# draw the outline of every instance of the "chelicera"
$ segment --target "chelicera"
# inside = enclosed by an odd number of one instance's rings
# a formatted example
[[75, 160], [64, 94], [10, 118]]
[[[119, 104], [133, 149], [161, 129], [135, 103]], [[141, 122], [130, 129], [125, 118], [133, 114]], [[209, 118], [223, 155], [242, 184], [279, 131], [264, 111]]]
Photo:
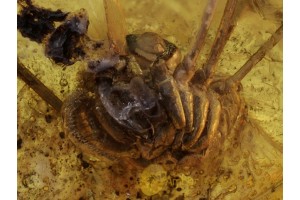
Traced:
[[191, 50], [182, 59], [180, 51], [175, 45], [155, 33], [149, 32], [138, 34], [131, 34], [126, 36], [126, 54], [121, 54], [115, 51], [105, 57], [90, 61], [88, 65], [88, 72], [92, 75], [94, 82], [94, 89], [89, 93], [84, 89], [76, 91], [65, 101], [63, 109], [64, 126], [73, 142], [79, 145], [83, 151], [89, 152], [97, 156], [105, 156], [111, 159], [127, 159], [144, 164], [163, 161], [179, 162], [189, 155], [197, 154], [208, 156], [222, 148], [222, 144], [227, 135], [237, 133], [247, 119], [247, 109], [244, 101], [240, 94], [240, 81], [265, 54], [271, 48], [281, 39], [282, 27], [265, 43], [237, 73], [229, 77], [218, 77], [213, 73], [219, 56], [233, 28], [234, 13], [237, 1], [228, 0], [216, 38], [209, 57], [203, 68], [196, 69], [196, 61], [204, 42], [213, 13], [216, 2], [211, 0], [207, 6], [196, 40]]

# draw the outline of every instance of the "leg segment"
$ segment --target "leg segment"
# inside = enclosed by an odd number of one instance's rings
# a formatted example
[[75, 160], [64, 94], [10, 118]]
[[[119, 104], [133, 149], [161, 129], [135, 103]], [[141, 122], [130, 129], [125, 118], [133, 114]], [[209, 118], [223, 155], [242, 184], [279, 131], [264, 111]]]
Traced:
[[194, 130], [193, 126], [194, 114], [193, 109], [194, 101], [192, 92], [190, 90], [189, 86], [184, 87], [179, 85], [180, 95], [181, 100], [184, 111], [185, 116], [186, 120], [186, 125], [184, 129], [184, 131], [187, 133], [189, 133]]
[[281, 25], [273, 35], [263, 44], [255, 54], [253, 54], [247, 62], [232, 76], [229, 79], [229, 81], [236, 82], [240, 82], [251, 69], [264, 57], [266, 53], [270, 50], [282, 39], [283, 29], [283, 25]]
[[201, 152], [201, 151], [206, 149], [210, 144], [215, 142], [215, 141], [219, 140], [218, 133], [219, 133], [218, 129], [221, 113], [221, 105], [217, 97], [216, 93], [212, 92], [213, 91], [208, 91], [207, 96], [208, 94], [208, 99], [210, 104], [209, 106], [208, 117], [206, 123], [205, 131], [201, 136], [195, 145], [193, 145], [189, 151], [194, 152]]
[[234, 27], [234, 23], [233, 25], [235, 14], [234, 16], [236, 8], [235, 10], [237, 4], [237, 0], [228, 0], [218, 29], [216, 38], [215, 39], [213, 45], [211, 49], [210, 55], [204, 66], [204, 71], [206, 78], [206, 85], [210, 85], [212, 75], [213, 75], [215, 70], [216, 64], [221, 53]]
[[209, 100], [206, 93], [203, 91], [197, 91], [197, 93], [194, 97], [194, 108], [194, 125], [193, 123], [194, 128], [193, 132], [190, 134], [186, 134], [184, 138], [183, 149], [186, 150], [190, 149], [193, 145], [195, 145], [201, 136], [204, 130], [205, 126], [207, 122], [209, 105]]
[[164, 60], [160, 59], [160, 60], [154, 63], [151, 69], [151, 73], [154, 81], [154, 84], [157, 86], [158, 90], [162, 97], [162, 103], [166, 110], [174, 125], [176, 129], [181, 129], [185, 127], [186, 121], [184, 111], [181, 100], [180, 95], [180, 93], [178, 89], [178, 85], [168, 70], [166, 64]]
[[204, 12], [199, 30], [197, 34], [196, 40], [193, 47], [192, 48], [189, 53], [185, 56], [183, 60], [183, 64], [178, 66], [175, 71], [174, 74], [175, 79], [182, 84], [185, 84], [190, 81], [190, 80], [193, 76], [195, 72], [195, 67], [196, 61], [201, 50], [204, 44], [205, 38], [212, 19], [213, 15], [216, 5], [216, 0], [209, 0]]

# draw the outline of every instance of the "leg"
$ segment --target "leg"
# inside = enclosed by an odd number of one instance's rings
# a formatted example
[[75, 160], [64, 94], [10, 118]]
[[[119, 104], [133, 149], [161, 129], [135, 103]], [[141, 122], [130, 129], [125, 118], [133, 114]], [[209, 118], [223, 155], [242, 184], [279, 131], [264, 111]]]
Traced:
[[207, 122], [209, 106], [209, 100], [205, 91], [197, 91], [196, 95], [194, 97], [194, 105], [193, 109], [194, 113], [194, 125], [193, 123], [194, 128], [193, 132], [189, 134], [186, 134], [184, 138], [183, 149], [186, 150], [190, 149], [197, 142], [201, 136], [204, 130], [205, 126]]
[[237, 71], [234, 75], [229, 78], [227, 82], [232, 82], [234, 83], [239, 82], [245, 77], [247, 73], [249, 73], [252, 68], [264, 57], [266, 53], [274, 47], [282, 38], [283, 30], [283, 26], [281, 25], [277, 30], [259, 49], [256, 53], [252, 55], [248, 61]]
[[174, 75], [175, 79], [182, 84], [185, 84], [190, 81], [190, 80], [193, 76], [195, 72], [195, 67], [196, 61], [201, 50], [204, 44], [205, 38], [212, 19], [213, 15], [216, 5], [216, 0], [210, 0], [208, 3], [202, 18], [201, 24], [194, 45], [190, 51], [184, 58], [182, 65], [181, 65], [175, 69]]
[[[190, 66], [196, 64], [190, 60], [192, 59], [185, 59], [188, 67], [184, 67], [187, 69], [185, 71], [190, 70], [193, 72], [189, 72], [189, 76], [185, 76], [184, 81], [191, 81], [198, 84], [202, 84], [209, 85], [211, 81], [211, 77], [213, 76], [215, 68], [215, 66], [222, 51], [232, 31], [234, 26], [232, 23], [234, 21], [236, 5], [237, 4], [237, 0], [228, 0], [221, 21], [220, 25], [218, 29], [217, 35], [211, 49], [210, 55], [202, 69], [198, 69], [196, 72], [194, 67], [189, 67]], [[185, 73], [181, 72], [181, 74], [184, 74], [188, 72], [186, 72]], [[177, 76], [180, 75], [179, 72]], [[177, 78], [180, 79], [180, 77]]]
[[179, 85], [180, 95], [181, 100], [184, 111], [185, 116], [186, 120], [186, 125], [184, 129], [184, 130], [186, 133], [190, 133], [194, 129], [193, 125], [194, 115], [193, 109], [194, 101], [192, 91], [191, 93], [190, 88], [189, 86], [185, 86]]
[[217, 97], [216, 93], [212, 92], [213, 91], [209, 91], [207, 92], [209, 103], [210, 103], [207, 118], [206, 124], [205, 131], [198, 140], [196, 144], [192, 146], [190, 150], [188, 151], [195, 152], [201, 152], [201, 151], [206, 149], [210, 144], [216, 141], [218, 141], [219, 137], [218, 135], [219, 131], [218, 128], [220, 120], [221, 112], [221, 105]]
[[154, 83], [157, 87], [162, 97], [162, 103], [165, 108], [167, 112], [167, 113], [172, 120], [172, 122], [176, 129], [181, 129], [185, 127], [186, 121], [179, 90], [178, 85], [168, 70], [166, 64], [164, 60], [160, 59], [160, 60], [154, 63], [151, 69], [151, 73], [154, 80]]
[[[184, 100], [190, 98], [190, 89], [188, 85], [192, 78], [199, 77], [199, 74], [202, 75], [201, 79], [197, 80], [198, 84], [202, 79], [203, 83], [212, 73], [213, 68], [216, 63], [221, 52], [230, 34], [232, 29], [232, 25], [231, 23], [233, 19], [236, 4], [236, 0], [228, 0], [224, 12], [219, 29], [218, 34], [216, 38], [212, 49], [211, 54], [204, 69], [198, 70], [202, 73], [195, 73], [195, 66], [196, 60], [204, 43], [205, 37], [212, 18], [215, 5], [215, 1], [210, 1], [208, 4], [202, 20], [202, 24], [199, 30], [194, 47], [192, 49], [185, 57], [182, 64], [177, 67], [174, 73], [174, 76], [179, 85], [181, 89], [181, 97], [186, 118], [187, 131], [189, 129], [191, 124], [196, 123], [191, 119], [196, 118], [190, 113], [194, 113], [192, 107], [193, 103], [191, 100], [189, 104]], [[194, 138], [194, 140], [189, 139], [188, 138], [189, 142], [185, 144], [188, 145], [185, 148], [192, 145], [193, 141], [197, 141], [197, 138], [200, 137], [202, 130], [198, 130], [193, 132], [193, 136], [189, 138]], [[195, 127], [199, 128], [197, 123]], [[203, 128], [202, 124], [200, 128]]]
[[32, 89], [45, 101], [50, 105], [58, 112], [62, 111], [61, 110], [62, 104], [63, 104], [61, 100], [47, 87], [38, 79], [21, 63], [19, 59], [17, 61], [17, 74], [19, 78], [20, 78]]

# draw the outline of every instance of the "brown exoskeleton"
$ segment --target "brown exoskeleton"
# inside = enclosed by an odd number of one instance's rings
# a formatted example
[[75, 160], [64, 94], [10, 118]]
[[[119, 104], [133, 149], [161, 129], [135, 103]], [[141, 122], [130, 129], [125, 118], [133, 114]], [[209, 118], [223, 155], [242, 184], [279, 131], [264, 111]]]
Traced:
[[237, 73], [230, 77], [214, 77], [214, 70], [217, 59], [225, 44], [233, 28], [232, 22], [237, 1], [228, 0], [216, 39], [212, 48], [211, 55], [202, 69], [196, 70], [196, 60], [202, 47], [213, 13], [216, 2], [211, 0], [207, 6], [194, 46], [182, 60], [180, 51], [174, 44], [162, 38], [156, 33], [148, 32], [141, 34], [126, 35], [127, 53], [123, 55], [113, 54], [101, 59], [89, 62], [89, 71], [94, 74], [95, 84], [95, 94], [90, 96], [84, 91], [77, 91], [66, 100], [63, 110], [65, 128], [73, 140], [86, 150], [95, 154], [105, 155], [112, 159], [127, 158], [133, 159], [143, 163], [160, 160], [168, 154], [169, 161], [176, 162], [182, 159], [187, 155], [201, 153], [205, 155], [222, 148], [222, 144], [227, 135], [239, 130], [247, 119], [245, 102], [239, 95], [240, 81], [263, 56], [267, 50], [271, 48], [280, 40], [282, 33], [282, 26]]

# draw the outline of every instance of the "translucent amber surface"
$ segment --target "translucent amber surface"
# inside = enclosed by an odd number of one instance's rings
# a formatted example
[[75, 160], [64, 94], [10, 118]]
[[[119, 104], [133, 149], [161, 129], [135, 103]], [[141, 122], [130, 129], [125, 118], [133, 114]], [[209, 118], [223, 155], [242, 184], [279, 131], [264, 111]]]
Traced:
[[[282, 199], [282, 47], [282, 40], [255, 67], [242, 82], [243, 86], [243, 94], [248, 106], [249, 122], [245, 129], [248, 134], [239, 141], [239, 148], [235, 148], [232, 138], [228, 138], [226, 145], [233, 147], [224, 153], [224, 159], [221, 165], [216, 170], [211, 162], [205, 163], [201, 168], [167, 172], [161, 166], [151, 165], [144, 170], [136, 171], [128, 167], [120, 166], [106, 159], [97, 159], [84, 154], [68, 140], [67, 136], [63, 129], [61, 115], [45, 102], [19, 78], [18, 81], [18, 145], [18, 193], [18, 199], [126, 199], [202, 199]], [[206, 1], [192, 0], [188, 1], [174, 0], [121, 0], [126, 18], [126, 25], [128, 33], [139, 33], [147, 31], [157, 32], [178, 46], [184, 54], [190, 48], [200, 22]], [[282, 22], [282, 0], [241, 0], [239, 4], [239, 14], [235, 22], [236, 26], [219, 60], [217, 67], [217, 73], [230, 75], [240, 68], [259, 47], [272, 35]], [[77, 73], [86, 69], [86, 62], [77, 62], [71, 66], [62, 68], [44, 56], [44, 46], [31, 41], [23, 37], [18, 31], [18, 59], [62, 100], [73, 91], [81, 80]], [[84, 8], [88, 11], [90, 22], [88, 35], [96, 40], [107, 40], [107, 29], [102, 1], [89, 0], [85, 1], [77, 0], [70, 1], [54, 0], [34, 0], [34, 5], [55, 10], [59, 8], [63, 11], [72, 12]], [[206, 42], [204, 52], [199, 56], [198, 67], [202, 65], [209, 53], [210, 46], [213, 42], [226, 1], [219, 1], [216, 11]], [[155, 186], [150, 185], [151, 180]]]

